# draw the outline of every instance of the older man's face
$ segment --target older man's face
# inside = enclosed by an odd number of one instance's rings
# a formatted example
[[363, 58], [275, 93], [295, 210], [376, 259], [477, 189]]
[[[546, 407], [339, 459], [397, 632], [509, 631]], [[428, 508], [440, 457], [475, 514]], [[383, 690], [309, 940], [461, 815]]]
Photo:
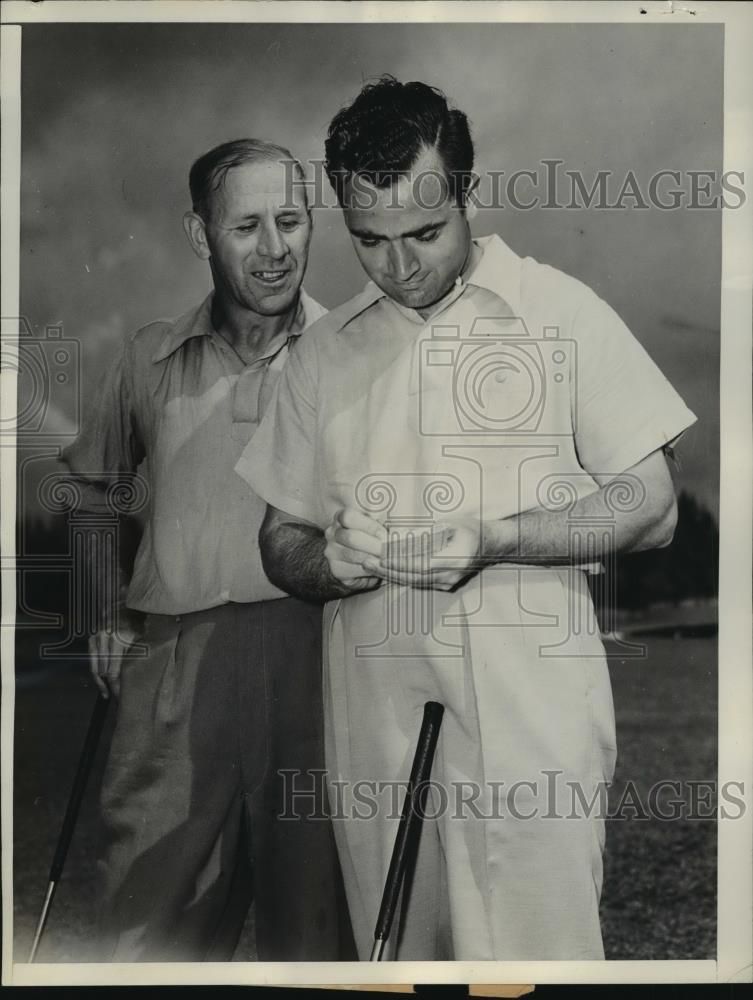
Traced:
[[212, 195], [210, 217], [206, 222], [206, 235], [216, 287], [244, 308], [265, 316], [283, 314], [294, 302], [305, 273], [312, 228], [301, 184], [291, 184], [290, 167], [276, 160], [242, 164], [229, 170], [222, 184]]
[[470, 250], [471, 236], [466, 214], [447, 193], [442, 160], [434, 150], [425, 150], [419, 157], [408, 175], [387, 188], [377, 188], [359, 179], [346, 185], [344, 217], [360, 262], [371, 279], [394, 301], [419, 311], [427, 310], [447, 293], [462, 270]]

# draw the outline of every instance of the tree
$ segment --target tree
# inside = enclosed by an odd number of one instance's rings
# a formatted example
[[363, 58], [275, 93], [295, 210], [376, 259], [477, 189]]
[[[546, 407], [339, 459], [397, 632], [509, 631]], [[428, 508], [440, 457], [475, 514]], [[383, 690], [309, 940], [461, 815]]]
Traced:
[[691, 495], [683, 490], [678, 499], [678, 520], [673, 542], [666, 548], [615, 557], [612, 571], [616, 571], [616, 599], [619, 606], [626, 609], [636, 609], [660, 602], [678, 602], [690, 598], [713, 598], [718, 593], [718, 527], [712, 514]]

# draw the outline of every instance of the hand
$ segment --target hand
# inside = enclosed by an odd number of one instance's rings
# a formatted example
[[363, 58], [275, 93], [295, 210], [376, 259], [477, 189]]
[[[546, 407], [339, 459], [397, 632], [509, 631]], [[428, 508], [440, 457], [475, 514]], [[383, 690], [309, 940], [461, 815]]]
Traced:
[[90, 672], [97, 687], [104, 698], [109, 698], [111, 693], [117, 700], [120, 692], [120, 677], [123, 658], [138, 636], [136, 618], [131, 618], [122, 611], [118, 616], [118, 634], [113, 634], [112, 630], [102, 629], [90, 637], [88, 644], [90, 663]]
[[350, 591], [357, 592], [375, 588], [381, 584], [380, 576], [366, 571], [365, 560], [380, 558], [387, 539], [387, 532], [379, 522], [355, 508], [343, 508], [336, 513], [331, 524], [325, 530], [326, 543], [324, 552], [332, 576]]
[[365, 568], [386, 581], [416, 588], [449, 591], [483, 567], [484, 563], [481, 557], [481, 522], [477, 519], [468, 519], [435, 526], [423, 533], [417, 533], [412, 537], [389, 543], [378, 561], [371, 555], [364, 563]]

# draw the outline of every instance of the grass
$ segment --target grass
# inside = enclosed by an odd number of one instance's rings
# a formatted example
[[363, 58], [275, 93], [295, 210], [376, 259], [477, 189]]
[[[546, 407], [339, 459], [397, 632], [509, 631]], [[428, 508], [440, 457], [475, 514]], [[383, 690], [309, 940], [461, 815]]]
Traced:
[[[606, 955], [611, 959], [702, 959], [715, 957], [716, 887], [716, 825], [710, 820], [688, 819], [673, 821], [632, 819], [608, 821], [602, 916]], [[610, 660], [617, 718], [619, 758], [609, 803], [615, 806], [631, 781], [645, 803], [651, 785], [663, 779], [684, 782], [716, 779], [716, 642], [712, 639], [650, 639], [647, 659]], [[31, 661], [28, 650], [19, 645], [17, 659], [22, 680], [16, 692], [14, 874], [14, 907], [16, 959], [25, 962], [46, 887], [50, 863], [95, 694], [86, 669], [81, 665], [51, 669], [35, 681], [23, 664]], [[101, 774], [102, 750], [94, 771], [39, 958], [43, 962], [86, 961], [97, 926], [97, 886], [95, 862], [97, 839], [96, 793]], [[249, 921], [236, 957], [241, 960], [253, 959], [252, 925]]]
[[[601, 910], [606, 956], [612, 959], [711, 959], [716, 955], [716, 823], [708, 819], [688, 818], [669, 821], [657, 818], [608, 821], [604, 887]], [[610, 812], [615, 810], [631, 781], [645, 804], [651, 786], [661, 781], [681, 782], [680, 799], [691, 802], [692, 791], [687, 782], [716, 780], [717, 722], [716, 640], [712, 639], [649, 639], [647, 659], [609, 661], [617, 718], [618, 760], [614, 783], [610, 791]], [[663, 812], [670, 812], [668, 796], [661, 799]], [[705, 812], [702, 801], [694, 811], [699, 816]]]

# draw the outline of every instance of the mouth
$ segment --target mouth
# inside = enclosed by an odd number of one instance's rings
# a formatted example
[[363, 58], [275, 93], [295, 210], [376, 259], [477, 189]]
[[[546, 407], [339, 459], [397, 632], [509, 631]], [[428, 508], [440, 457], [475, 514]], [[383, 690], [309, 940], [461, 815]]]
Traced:
[[289, 272], [288, 268], [283, 270], [271, 270], [253, 271], [252, 276], [261, 283], [270, 287], [274, 287], [283, 284]]
[[411, 291], [419, 289], [421, 287], [427, 276], [425, 275], [417, 279], [412, 279], [409, 281], [400, 281], [396, 282], [397, 287], [405, 291]]

